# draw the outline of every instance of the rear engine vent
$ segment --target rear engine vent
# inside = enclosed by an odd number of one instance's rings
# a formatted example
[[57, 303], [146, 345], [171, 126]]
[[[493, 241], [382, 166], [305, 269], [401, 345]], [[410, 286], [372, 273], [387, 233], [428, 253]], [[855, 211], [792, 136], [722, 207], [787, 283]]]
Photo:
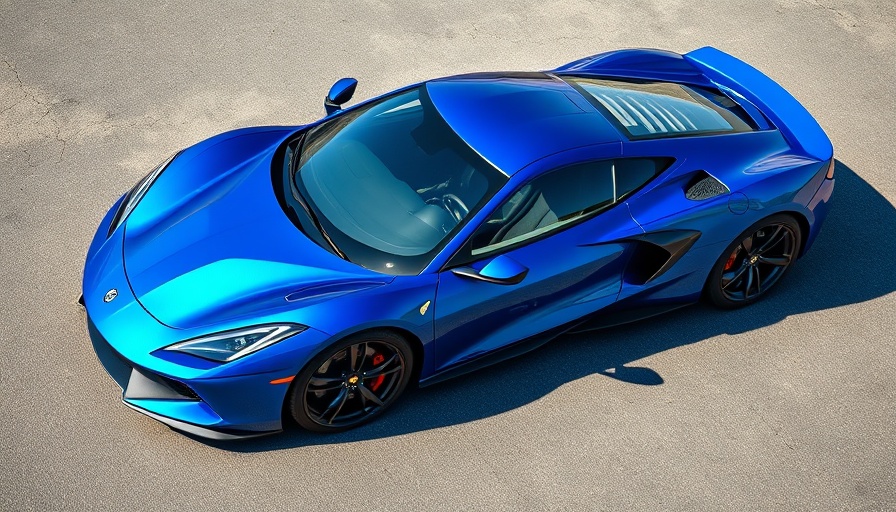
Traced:
[[707, 199], [729, 193], [728, 187], [706, 172], [701, 170], [697, 172], [688, 183], [685, 194], [687, 199], [698, 201]]

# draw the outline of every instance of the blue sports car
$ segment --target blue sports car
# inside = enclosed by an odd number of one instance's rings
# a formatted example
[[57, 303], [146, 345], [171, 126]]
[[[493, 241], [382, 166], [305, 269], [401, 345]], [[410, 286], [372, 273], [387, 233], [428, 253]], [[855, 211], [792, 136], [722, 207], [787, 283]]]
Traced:
[[659, 50], [633, 49], [597, 54], [545, 72], [478, 73], [428, 80], [342, 110], [358, 83], [352, 79], [338, 80], [325, 100], [326, 118], [304, 126], [246, 128], [218, 135], [168, 157], [123, 196], [103, 219], [87, 253], [82, 293], [90, 336], [101, 363], [122, 388], [124, 404], [174, 428], [208, 438], [233, 439], [280, 431], [289, 421], [316, 432], [340, 431], [366, 423], [395, 402], [409, 385], [433, 383], [530, 350], [564, 332], [621, 324], [705, 299], [722, 308], [744, 307], [766, 295], [813, 244], [828, 210], [834, 182], [833, 148], [820, 126], [788, 92], [750, 65], [708, 46], [683, 55]]

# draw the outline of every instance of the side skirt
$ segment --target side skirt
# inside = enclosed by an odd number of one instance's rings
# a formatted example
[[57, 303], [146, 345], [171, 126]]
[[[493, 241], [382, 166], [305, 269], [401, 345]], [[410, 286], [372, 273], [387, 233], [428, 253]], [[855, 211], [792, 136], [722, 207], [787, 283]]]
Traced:
[[623, 304], [617, 303], [593, 315], [516, 342], [512, 344], [487, 353], [474, 359], [460, 363], [439, 372], [419, 382], [419, 387], [425, 387], [445, 381], [527, 353], [538, 348], [564, 333], [580, 333], [598, 330], [634, 322], [682, 308], [693, 304], [693, 302], [679, 302], [632, 308], [626, 308]]
[[572, 334], [581, 333], [605, 329], [638, 321], [660, 315], [689, 306], [695, 303], [687, 302], [689, 303], [677, 303], [646, 306], [632, 309], [611, 310], [606, 310], [590, 319], [578, 324], [567, 332]]

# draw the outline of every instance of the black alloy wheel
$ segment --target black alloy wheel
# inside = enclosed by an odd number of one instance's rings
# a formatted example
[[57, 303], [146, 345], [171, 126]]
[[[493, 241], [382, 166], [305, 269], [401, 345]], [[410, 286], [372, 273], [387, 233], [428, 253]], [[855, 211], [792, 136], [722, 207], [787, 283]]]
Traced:
[[789, 215], [779, 214], [767, 218], [753, 225], [738, 237], [722, 254], [714, 266], [706, 285], [706, 294], [712, 303], [723, 308], [737, 308], [753, 303], [768, 292], [787, 272], [796, 258], [801, 245], [801, 231], [795, 220]]
[[308, 430], [319, 432], [336, 432], [346, 430], [368, 422], [397, 400], [408, 384], [413, 366], [413, 353], [407, 341], [397, 334], [387, 331], [376, 331], [350, 336], [318, 355], [302, 370], [294, 381], [290, 394], [291, 413], [298, 424]]

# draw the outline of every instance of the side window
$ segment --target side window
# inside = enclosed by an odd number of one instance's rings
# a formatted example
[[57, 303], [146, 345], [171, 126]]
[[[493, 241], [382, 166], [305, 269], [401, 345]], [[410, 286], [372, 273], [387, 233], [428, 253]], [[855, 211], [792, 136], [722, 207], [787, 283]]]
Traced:
[[619, 159], [614, 162], [614, 172], [616, 187], [616, 201], [625, 199], [671, 165], [673, 159], [658, 159], [632, 158], [630, 159]]
[[491, 217], [473, 235], [471, 256], [475, 256], [513, 245], [565, 226], [601, 210], [605, 209], [626, 198], [669, 166], [671, 159], [632, 158], [593, 162], [566, 167], [538, 177], [521, 188], [493, 213]]

